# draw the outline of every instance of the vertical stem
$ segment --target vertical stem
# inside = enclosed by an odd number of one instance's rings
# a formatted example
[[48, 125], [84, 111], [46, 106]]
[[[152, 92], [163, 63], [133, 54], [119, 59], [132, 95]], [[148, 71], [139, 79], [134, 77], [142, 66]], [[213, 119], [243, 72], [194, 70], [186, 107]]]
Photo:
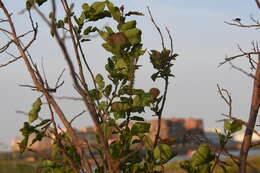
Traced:
[[256, 70], [254, 83], [252, 97], [250, 112], [250, 113], [246, 129], [244, 137], [240, 151], [240, 164], [239, 173], [246, 173], [247, 162], [248, 152], [250, 148], [251, 144], [252, 137], [253, 133], [253, 130], [255, 126], [256, 121], [259, 108], [260, 104], [260, 53], [258, 56], [258, 61], [257, 68]]
[[165, 78], [165, 86], [163, 98], [162, 104], [160, 109], [158, 113], [158, 121], [157, 126], [158, 124], [157, 128], [157, 132], [155, 137], [154, 148], [157, 146], [160, 134], [161, 124], [161, 119], [163, 110], [165, 105], [167, 93], [168, 91], [169, 80], [167, 79], [169, 79], [167, 75]]

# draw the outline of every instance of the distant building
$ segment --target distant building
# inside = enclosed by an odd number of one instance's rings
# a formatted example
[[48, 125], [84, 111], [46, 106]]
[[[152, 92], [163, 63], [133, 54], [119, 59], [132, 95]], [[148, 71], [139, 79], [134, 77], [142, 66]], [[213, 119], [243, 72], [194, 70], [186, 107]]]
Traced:
[[[80, 131], [75, 130], [78, 136], [82, 141], [87, 140], [88, 140], [88, 142], [92, 144], [96, 143], [96, 136], [95, 129], [94, 129], [91, 127], [87, 127], [85, 128], [81, 128]], [[48, 137], [44, 137], [41, 141], [38, 141], [33, 144], [33, 145], [29, 147], [37, 151], [47, 151], [51, 149], [53, 142], [53, 140], [52, 139]], [[11, 147], [12, 151], [17, 152], [20, 150], [19, 147], [19, 143], [22, 141], [23, 137], [17, 137], [11, 140]], [[28, 144], [31, 144], [32, 140], [36, 137], [35, 136], [33, 133], [29, 138]], [[66, 133], [67, 130], [64, 128], [58, 130], [58, 133]]]
[[[165, 138], [171, 137], [176, 139], [178, 143], [179, 142], [185, 142], [189, 141], [194, 140], [193, 138], [204, 136], [203, 126], [203, 122], [202, 119], [197, 119], [191, 118], [185, 119], [181, 118], [177, 118], [173, 117], [175, 118], [163, 119], [161, 121], [161, 125], [160, 138], [164, 139]], [[151, 135], [152, 139], [154, 139], [157, 132], [157, 126], [158, 128], [157, 120], [152, 120], [151, 122], [150, 120], [151, 125], [150, 134]]]
[[218, 144], [219, 142], [219, 138], [216, 132], [216, 131], [217, 130], [217, 132], [219, 132], [222, 130], [218, 129], [207, 129], [204, 131], [205, 136], [210, 142], [214, 144]]
[[[187, 143], [196, 140], [196, 138], [205, 137], [204, 135], [203, 124], [203, 120], [201, 119], [187, 118], [189, 119], [177, 118], [173, 117], [175, 118], [163, 119], [161, 121], [161, 125], [160, 138], [163, 139], [170, 137], [174, 138], [178, 141], [176, 142]], [[84, 143], [86, 139], [90, 144], [95, 144], [96, 142], [96, 129], [93, 127], [84, 127], [79, 130], [80, 131], [76, 130], [76, 132], [78, 136], [83, 142]], [[50, 150], [52, 146], [52, 141], [50, 138], [44, 137], [42, 140], [35, 143], [30, 147], [33, 149], [39, 151]], [[157, 120], [150, 120], [152, 121], [147, 121], [152, 124], [151, 125], [150, 132], [150, 136], [154, 141], [157, 131], [157, 126], [158, 128]], [[19, 151], [19, 147], [18, 143], [22, 141], [22, 137], [18, 137], [11, 140], [12, 151]], [[118, 136], [119, 135], [113, 135], [111, 139], [109, 139], [109, 143], [113, 142]], [[66, 129], [59, 129], [58, 133], [66, 133]], [[35, 136], [35, 135], [31, 135], [29, 139], [29, 145]], [[132, 122], [130, 125], [131, 126]]]

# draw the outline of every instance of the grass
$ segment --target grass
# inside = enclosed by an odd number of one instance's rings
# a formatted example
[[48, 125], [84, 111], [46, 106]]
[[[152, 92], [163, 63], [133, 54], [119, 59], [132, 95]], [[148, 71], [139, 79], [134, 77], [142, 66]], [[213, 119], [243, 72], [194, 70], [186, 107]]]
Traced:
[[[250, 156], [248, 159], [248, 163], [252, 166], [247, 168], [247, 173], [260, 173], [260, 156]], [[178, 173], [188, 173], [186, 172], [180, 168], [179, 163], [181, 162], [177, 161], [179, 162], [175, 161], [177, 162], [170, 163], [165, 166], [165, 173], [173, 173], [171, 172]], [[238, 167], [230, 160], [232, 159], [226, 159], [222, 160], [225, 161], [231, 165], [227, 167], [227, 172], [230, 173], [237, 173], [238, 171]], [[213, 173], [224, 173], [223, 169], [221, 169], [218, 165]]]
[[28, 163], [24, 161], [1, 161], [0, 164], [0, 172], [3, 173], [35, 173], [36, 171], [36, 165], [32, 163]]
[[[36, 171], [37, 166], [37, 162], [26, 162], [22, 160], [5, 160], [7, 161], [1, 160], [0, 163], [0, 173], [35, 173]], [[249, 164], [253, 166], [252, 167], [248, 167], [247, 173], [260, 173], [260, 156], [250, 156], [248, 159]], [[177, 161], [176, 162], [170, 163], [165, 166], [165, 173], [188, 173], [186, 172], [180, 168], [179, 163], [181, 162]], [[229, 159], [225, 159], [223, 160], [231, 164], [227, 168], [227, 172], [230, 173], [237, 173], [238, 171], [238, 169], [236, 165]], [[224, 172], [220, 167], [216, 167], [214, 173], [224, 173]]]

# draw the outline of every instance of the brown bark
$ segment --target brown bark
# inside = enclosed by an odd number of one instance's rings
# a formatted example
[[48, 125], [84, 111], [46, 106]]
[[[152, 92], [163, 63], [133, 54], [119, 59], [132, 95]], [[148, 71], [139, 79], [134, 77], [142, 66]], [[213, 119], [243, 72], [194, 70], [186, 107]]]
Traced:
[[239, 173], [246, 173], [247, 162], [248, 152], [251, 146], [251, 142], [253, 133], [253, 130], [255, 126], [256, 121], [260, 103], [260, 55], [258, 55], [258, 62], [256, 71], [255, 76], [256, 79], [254, 81], [252, 97], [251, 104], [250, 113], [246, 129], [244, 137], [240, 151], [240, 164]]
[[259, 0], [255, 0], [256, 3], [259, 9], [260, 9], [260, 4]]

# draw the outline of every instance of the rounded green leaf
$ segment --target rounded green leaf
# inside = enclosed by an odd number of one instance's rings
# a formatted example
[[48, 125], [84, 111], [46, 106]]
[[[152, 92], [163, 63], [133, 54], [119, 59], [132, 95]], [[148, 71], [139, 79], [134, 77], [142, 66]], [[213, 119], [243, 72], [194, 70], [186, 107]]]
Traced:
[[91, 5], [90, 9], [91, 8], [95, 10], [94, 15], [98, 14], [103, 12], [105, 7], [105, 2], [95, 2]]
[[123, 24], [118, 25], [118, 29], [122, 32], [136, 27], [136, 21], [134, 20], [130, 21], [129, 21]]
[[82, 9], [85, 11], [89, 11], [90, 8], [88, 4], [87, 3], [83, 3], [82, 5]]
[[139, 44], [141, 41], [141, 34], [142, 34], [141, 30], [137, 29], [138, 28], [134, 28], [132, 29], [126, 30], [124, 33], [125, 35], [128, 39], [131, 44]]

